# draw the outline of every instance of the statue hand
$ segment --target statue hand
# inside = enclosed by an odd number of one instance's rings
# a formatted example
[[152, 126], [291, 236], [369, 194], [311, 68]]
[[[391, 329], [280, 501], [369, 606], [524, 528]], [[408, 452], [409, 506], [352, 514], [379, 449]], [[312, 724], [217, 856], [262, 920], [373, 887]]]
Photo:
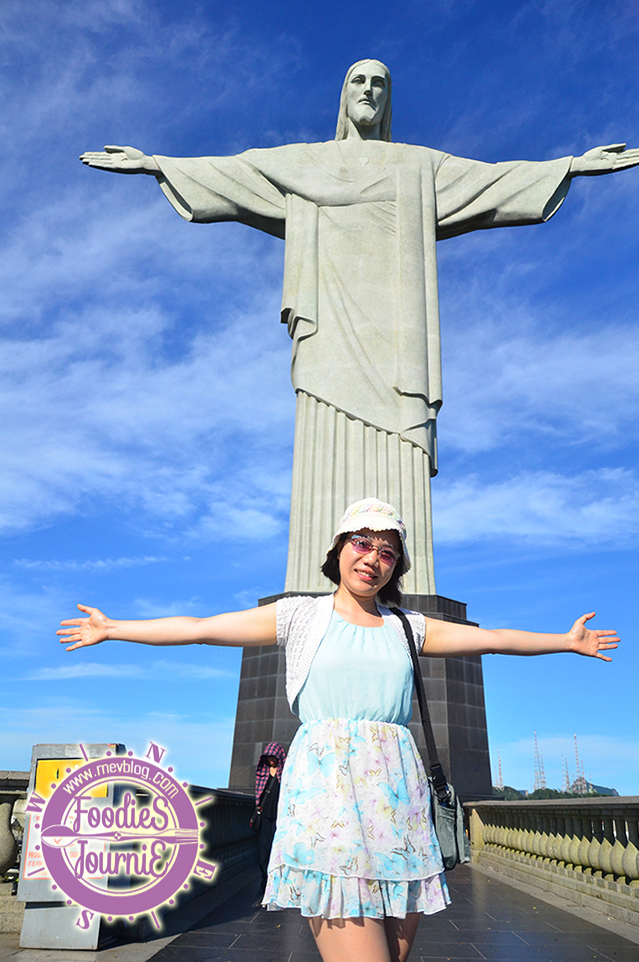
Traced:
[[626, 144], [611, 144], [611, 145], [592, 148], [581, 156], [573, 158], [570, 171], [570, 176], [595, 175], [606, 174], [639, 165], [639, 149], [626, 150]]
[[131, 174], [144, 173], [159, 175], [160, 171], [154, 159], [135, 148], [128, 146], [106, 145], [103, 152], [86, 152], [79, 156], [84, 165], [114, 172]]
[[617, 648], [620, 639], [614, 630], [596, 630], [586, 628], [586, 622], [594, 617], [595, 611], [584, 615], [575, 622], [568, 634], [570, 645], [570, 650], [581, 655], [594, 657], [611, 662], [610, 656], [600, 653], [605, 650]]
[[71, 651], [77, 648], [99, 644], [108, 639], [108, 618], [98, 609], [78, 604], [77, 608], [90, 616], [83, 619], [79, 617], [60, 622], [62, 626], [67, 626], [60, 629], [55, 633], [64, 636], [59, 640], [64, 644], [72, 642], [74, 643], [65, 650]]

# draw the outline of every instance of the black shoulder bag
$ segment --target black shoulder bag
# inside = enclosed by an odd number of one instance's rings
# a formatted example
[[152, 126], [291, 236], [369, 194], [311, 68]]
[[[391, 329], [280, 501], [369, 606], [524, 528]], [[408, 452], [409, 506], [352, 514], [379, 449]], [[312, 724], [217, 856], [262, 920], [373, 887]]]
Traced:
[[448, 783], [437, 753], [413, 632], [408, 617], [400, 608], [391, 609], [401, 620], [407, 639], [412, 661], [415, 687], [421, 715], [424, 734], [430, 765], [430, 773], [428, 777], [431, 791], [431, 810], [434, 827], [440, 847], [445, 870], [451, 870], [456, 864], [470, 862], [470, 845], [464, 825], [463, 810], [453, 787]]

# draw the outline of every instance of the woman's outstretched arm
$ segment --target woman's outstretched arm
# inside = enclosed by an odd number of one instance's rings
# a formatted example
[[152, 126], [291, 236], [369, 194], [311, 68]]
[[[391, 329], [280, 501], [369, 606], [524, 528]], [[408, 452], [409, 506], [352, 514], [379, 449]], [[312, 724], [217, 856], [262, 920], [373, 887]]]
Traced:
[[494, 653], [520, 655], [533, 655], [568, 652], [594, 657], [607, 661], [612, 659], [601, 652], [616, 648], [620, 640], [614, 630], [595, 630], [586, 627], [586, 622], [594, 617], [595, 613], [591, 612], [580, 617], [568, 632], [560, 634], [549, 634], [507, 629], [485, 629], [426, 618], [426, 638], [421, 654], [434, 657], [472, 655]]
[[119, 640], [151, 645], [167, 645], [204, 644], [234, 646], [253, 646], [276, 644], [276, 604], [271, 604], [243, 611], [225, 613], [205, 618], [185, 617], [171, 617], [147, 620], [112, 620], [98, 609], [78, 604], [77, 608], [88, 616], [61, 621], [62, 628], [57, 631], [63, 644], [72, 642], [67, 651], [98, 644], [107, 640]]

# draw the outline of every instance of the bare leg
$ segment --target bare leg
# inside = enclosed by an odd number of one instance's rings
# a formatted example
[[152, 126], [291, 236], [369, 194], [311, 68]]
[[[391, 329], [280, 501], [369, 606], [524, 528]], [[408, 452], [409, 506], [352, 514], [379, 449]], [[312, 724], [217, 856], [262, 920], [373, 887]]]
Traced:
[[413, 913], [405, 919], [388, 918], [384, 920], [365, 918], [356, 918], [328, 920], [320, 918], [308, 919], [323, 962], [406, 962], [419, 923], [419, 914]]
[[390, 954], [383, 920], [367, 918], [353, 918], [328, 920], [320, 917], [308, 919], [323, 962], [393, 962]]
[[385, 918], [384, 923], [390, 955], [392, 962], [405, 962], [408, 958], [418, 927], [421, 913], [409, 913], [404, 920], [393, 917]]

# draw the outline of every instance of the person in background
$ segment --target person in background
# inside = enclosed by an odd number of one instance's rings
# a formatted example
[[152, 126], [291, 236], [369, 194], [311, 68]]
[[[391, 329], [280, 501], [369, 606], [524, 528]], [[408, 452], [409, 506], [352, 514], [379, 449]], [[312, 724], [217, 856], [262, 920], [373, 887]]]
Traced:
[[287, 754], [279, 743], [271, 742], [266, 745], [256, 767], [256, 785], [255, 790], [256, 804], [262, 809], [261, 816], [260, 839], [260, 867], [262, 878], [261, 895], [265, 891], [267, 879], [269, 858], [276, 826], [278, 801], [282, 773]]

